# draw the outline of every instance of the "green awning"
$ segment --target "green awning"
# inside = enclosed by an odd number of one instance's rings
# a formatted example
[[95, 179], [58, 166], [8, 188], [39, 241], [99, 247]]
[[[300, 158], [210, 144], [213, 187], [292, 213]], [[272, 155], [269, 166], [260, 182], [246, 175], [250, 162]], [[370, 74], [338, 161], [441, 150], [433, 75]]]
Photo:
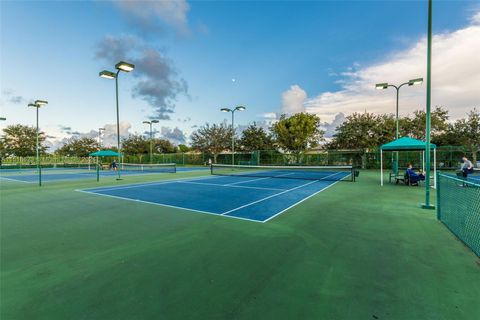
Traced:
[[119, 156], [121, 155], [117, 152], [110, 150], [101, 150], [88, 154], [91, 156]]
[[[383, 151], [400, 151], [425, 150], [426, 144], [424, 141], [419, 140], [408, 137], [403, 137], [401, 138], [393, 141], [383, 145], [379, 148]], [[431, 149], [435, 149], [437, 145], [433, 144], [429, 144]]]

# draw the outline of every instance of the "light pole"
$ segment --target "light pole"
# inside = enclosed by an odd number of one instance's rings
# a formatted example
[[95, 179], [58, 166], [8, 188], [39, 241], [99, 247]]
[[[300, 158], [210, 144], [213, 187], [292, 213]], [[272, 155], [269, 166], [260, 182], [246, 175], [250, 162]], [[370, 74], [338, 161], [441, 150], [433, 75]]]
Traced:
[[227, 108], [221, 108], [220, 110], [223, 112], [231, 112], [232, 116], [232, 165], [234, 165], [234, 146], [235, 136], [234, 119], [234, 115], [235, 111], [243, 111], [247, 109], [243, 106], [238, 106], [233, 109]]
[[[133, 64], [123, 61], [119, 61], [115, 66], [117, 73], [106, 70], [101, 71], [98, 76], [109, 79], [115, 79], [116, 89], [116, 105], [117, 127], [117, 148], [119, 155], [118, 160], [119, 165], [121, 161], [120, 159], [121, 155], [120, 142], [119, 116], [119, 110], [118, 87], [118, 78], [120, 71], [129, 72], [133, 71], [135, 67]], [[118, 181], [120, 178], [120, 170], [116, 170], [118, 171]]]
[[425, 160], [426, 164], [425, 173], [425, 203], [421, 205], [422, 208], [427, 209], [435, 209], [434, 205], [430, 204], [430, 156], [431, 136], [430, 132], [431, 120], [431, 73], [432, 65], [431, 67], [432, 45], [432, 0], [428, 0], [428, 10], [427, 45], [427, 79], [426, 102], [426, 131]]
[[[399, 92], [401, 88], [405, 85], [411, 86], [423, 84], [423, 78], [416, 78], [418, 79], [413, 79], [401, 84], [402, 85], [394, 85], [387, 83], [382, 83], [376, 84], [375, 88], [378, 90], [388, 89], [386, 88], [391, 87], [395, 88], [396, 92], [396, 114], [395, 119], [396, 125], [395, 136], [395, 140], [398, 140], [399, 136]], [[396, 152], [396, 163], [395, 174], [399, 173], [398, 172], [398, 152]]]
[[39, 108], [43, 105], [49, 104], [48, 103], [48, 102], [44, 100], [37, 100], [32, 104], [28, 104], [28, 107], [35, 107], [36, 109], [36, 156], [37, 168], [39, 175], [39, 186], [43, 185], [42, 184], [41, 177], [41, 170], [39, 154]]
[[159, 123], [159, 120], [152, 120], [150, 121], [143, 121], [143, 124], [149, 124], [150, 128], [150, 163], [152, 163], [153, 149], [153, 136], [152, 125], [155, 123]]

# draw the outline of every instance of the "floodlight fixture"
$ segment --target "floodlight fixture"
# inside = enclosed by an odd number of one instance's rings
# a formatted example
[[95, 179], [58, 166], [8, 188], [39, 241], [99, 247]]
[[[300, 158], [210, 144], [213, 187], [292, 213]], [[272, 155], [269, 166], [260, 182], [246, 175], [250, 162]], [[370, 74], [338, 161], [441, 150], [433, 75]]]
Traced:
[[221, 108], [220, 110], [223, 112], [231, 112], [232, 110], [228, 108]]
[[380, 84], [376, 84], [375, 88], [378, 90], [380, 90], [387, 89], [389, 85], [387, 84], [389, 83], [378, 83]]
[[130, 72], [135, 68], [134, 64], [129, 63], [124, 61], [119, 61], [115, 66], [116, 69], [119, 70], [126, 72]]
[[241, 111], [243, 111], [247, 109], [243, 106], [238, 106], [234, 109], [236, 110]]
[[408, 85], [411, 86], [415, 85], [419, 85], [423, 83], [423, 78], [419, 78], [415, 79], [409, 80]]
[[116, 77], [116, 73], [106, 70], [102, 70], [104, 71], [99, 72], [99, 76], [103, 78], [110, 79], [115, 79]]

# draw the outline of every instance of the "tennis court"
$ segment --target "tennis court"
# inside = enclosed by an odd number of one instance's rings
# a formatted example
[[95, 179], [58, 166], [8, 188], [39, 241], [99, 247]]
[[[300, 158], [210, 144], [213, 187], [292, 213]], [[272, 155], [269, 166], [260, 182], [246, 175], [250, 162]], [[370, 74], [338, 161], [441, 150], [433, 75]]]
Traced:
[[220, 166], [212, 166], [212, 176], [193, 179], [166, 181], [162, 182], [78, 190], [82, 192], [98, 195], [117, 198], [123, 200], [135, 201], [187, 210], [199, 213], [211, 214], [259, 222], [266, 222], [305, 200], [343, 180], [353, 181], [352, 167], [312, 167], [308, 168], [288, 167], [263, 167], [218, 165]]
[[[97, 171], [95, 165], [73, 165], [66, 167], [62, 167], [42, 168], [42, 182], [50, 182], [81, 179], [95, 179]], [[120, 171], [122, 176], [126, 176], [148, 174], [153, 174], [174, 173], [177, 171], [187, 172], [201, 170], [207, 170], [207, 168], [188, 167], [182, 168], [178, 168], [173, 164], [156, 164], [152, 165], [146, 164], [140, 165], [125, 165]], [[38, 172], [36, 168], [24, 168], [20, 169], [4, 169], [0, 170], [0, 180], [13, 181], [25, 183], [37, 183], [39, 178]], [[104, 170], [99, 170], [99, 174], [100, 178], [114, 178], [118, 176], [118, 172], [106, 169]]]

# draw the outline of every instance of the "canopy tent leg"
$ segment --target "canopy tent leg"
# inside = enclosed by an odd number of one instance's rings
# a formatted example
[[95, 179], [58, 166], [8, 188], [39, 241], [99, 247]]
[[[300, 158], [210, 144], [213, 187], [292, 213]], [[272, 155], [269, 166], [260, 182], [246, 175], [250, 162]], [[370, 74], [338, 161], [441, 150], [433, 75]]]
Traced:
[[381, 186], [383, 186], [383, 152], [381, 149], [381, 160], [380, 158], [381, 162], [380, 160], [381, 164]]
[[425, 172], [425, 151], [422, 151], [422, 171]]

